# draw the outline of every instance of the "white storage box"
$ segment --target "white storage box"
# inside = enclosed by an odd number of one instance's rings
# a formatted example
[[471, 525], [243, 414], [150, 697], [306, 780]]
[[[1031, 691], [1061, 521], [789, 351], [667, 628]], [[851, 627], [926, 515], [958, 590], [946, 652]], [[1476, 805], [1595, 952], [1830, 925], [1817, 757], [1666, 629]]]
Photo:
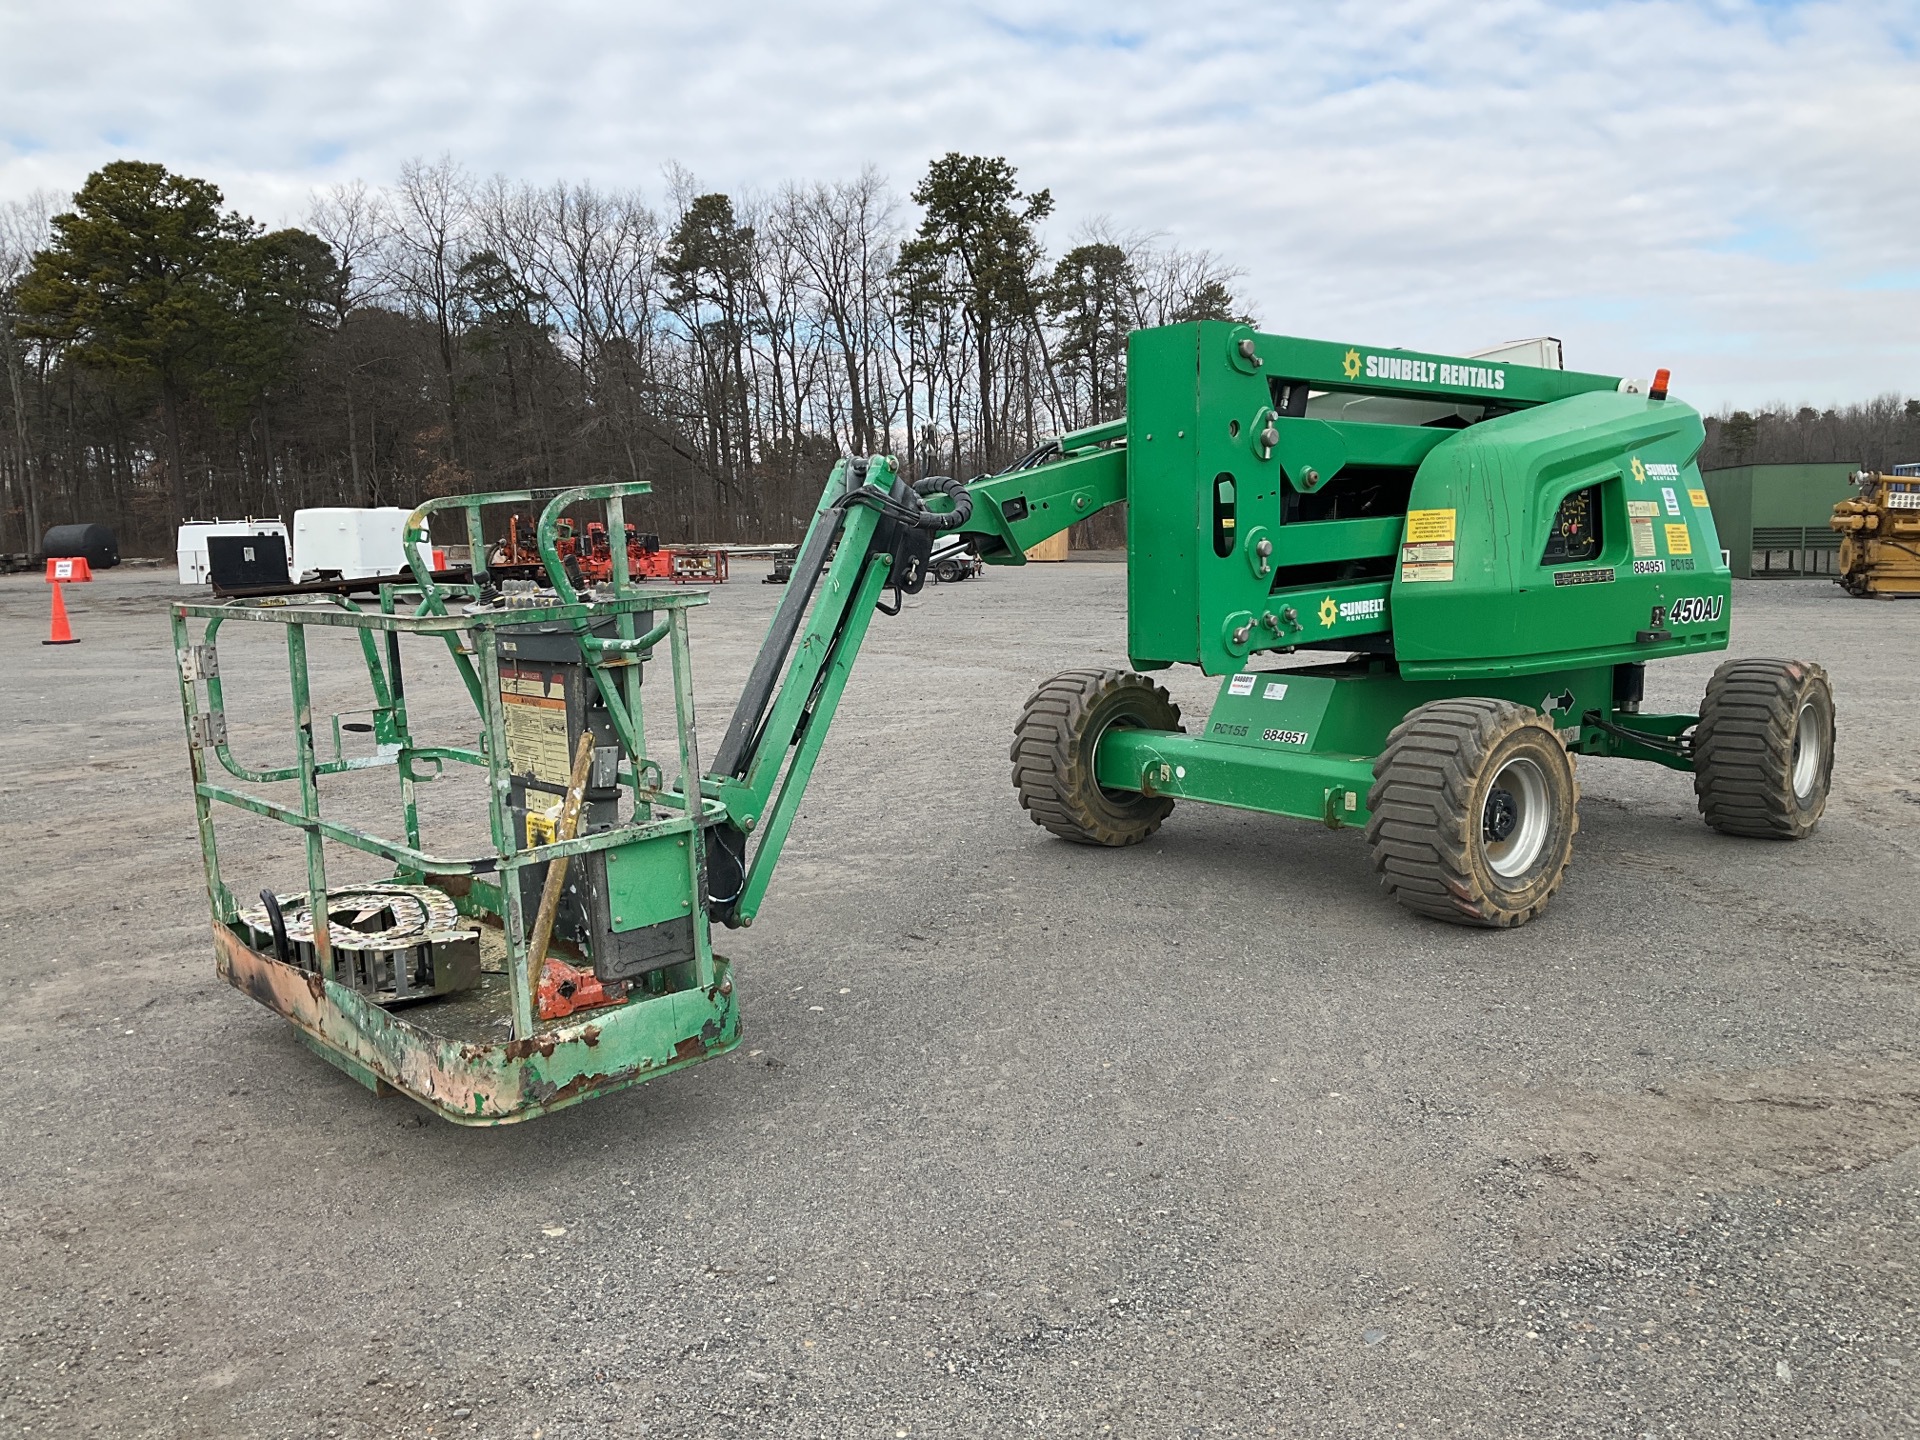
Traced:
[[[403, 530], [411, 511], [397, 507], [362, 508], [334, 507], [299, 510], [295, 513], [292, 551], [294, 578], [301, 582], [317, 579], [360, 579], [401, 574], [407, 567], [402, 545]], [[418, 548], [423, 565], [432, 569], [431, 542], [424, 536]]]
[[201, 585], [210, 582], [206, 539], [210, 536], [251, 537], [269, 535], [278, 537], [290, 552], [292, 548], [285, 523], [277, 518], [249, 519], [237, 521], [189, 521], [179, 526], [176, 547], [178, 580], [181, 585]]

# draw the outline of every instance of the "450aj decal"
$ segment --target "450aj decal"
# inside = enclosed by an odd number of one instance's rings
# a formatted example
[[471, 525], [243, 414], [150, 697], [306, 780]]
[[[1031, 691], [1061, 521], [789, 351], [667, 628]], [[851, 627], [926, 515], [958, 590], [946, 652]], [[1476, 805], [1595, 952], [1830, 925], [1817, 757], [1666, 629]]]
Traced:
[[1670, 624], [1682, 626], [1717, 622], [1722, 617], [1724, 605], [1723, 596], [1705, 597], [1682, 597], [1672, 602], [1669, 612]]

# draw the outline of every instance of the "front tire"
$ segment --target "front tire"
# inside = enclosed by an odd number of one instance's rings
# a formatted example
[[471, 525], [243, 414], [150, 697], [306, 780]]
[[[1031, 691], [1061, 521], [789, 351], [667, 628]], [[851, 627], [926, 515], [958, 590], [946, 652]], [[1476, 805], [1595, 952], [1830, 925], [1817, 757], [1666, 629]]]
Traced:
[[1018, 722], [1011, 752], [1013, 780], [1022, 804], [1035, 823], [1057, 836], [1075, 843], [1116, 847], [1137, 844], [1156, 830], [1174, 806], [1171, 798], [1105, 789], [1095, 780], [1094, 761], [1099, 739], [1112, 727], [1181, 731], [1180, 712], [1164, 688], [1135, 673], [1116, 670], [1084, 669], [1064, 672], [1043, 683], [1029, 699]]
[[1572, 756], [1550, 722], [1530, 707], [1491, 698], [1461, 698], [1434, 702], [1412, 711], [1390, 735], [1385, 752], [1375, 761], [1366, 834], [1372, 849], [1371, 862], [1389, 896], [1408, 910], [1450, 923], [1496, 928], [1519, 926], [1538, 916], [1564, 880], [1578, 826], [1578, 788]]
[[1694, 784], [1700, 811], [1707, 825], [1733, 836], [1790, 840], [1804, 838], [1816, 828], [1829, 795], [1834, 751], [1835, 711], [1828, 677], [1820, 665], [1767, 658], [1723, 662], [1708, 684], [1693, 742]]

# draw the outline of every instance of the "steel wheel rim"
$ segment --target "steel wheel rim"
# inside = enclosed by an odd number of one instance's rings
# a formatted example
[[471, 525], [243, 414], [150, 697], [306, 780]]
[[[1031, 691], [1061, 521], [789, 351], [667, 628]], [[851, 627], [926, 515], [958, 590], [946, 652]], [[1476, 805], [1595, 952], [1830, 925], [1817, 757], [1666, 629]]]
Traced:
[[1142, 797], [1143, 792], [1110, 789], [1097, 783], [1097, 751], [1106, 734], [1117, 729], [1146, 728], [1139, 719], [1121, 713], [1100, 727], [1086, 746], [1085, 751], [1089, 773], [1094, 776], [1094, 787], [1105, 801], [1117, 810]]
[[[1481, 820], [1483, 849], [1489, 867], [1500, 879], [1510, 881], [1525, 875], [1539, 860], [1547, 846], [1552, 820], [1550, 793], [1545, 774], [1537, 761], [1520, 755], [1502, 766], [1489, 786]], [[1511, 824], [1502, 838], [1495, 838], [1496, 822], [1505, 806], [1510, 806]]]
[[1824, 760], [1825, 738], [1820, 726], [1817, 708], [1811, 700], [1800, 708], [1796, 721], [1791, 760], [1791, 783], [1796, 798], [1803, 801], [1810, 798], [1817, 784]]

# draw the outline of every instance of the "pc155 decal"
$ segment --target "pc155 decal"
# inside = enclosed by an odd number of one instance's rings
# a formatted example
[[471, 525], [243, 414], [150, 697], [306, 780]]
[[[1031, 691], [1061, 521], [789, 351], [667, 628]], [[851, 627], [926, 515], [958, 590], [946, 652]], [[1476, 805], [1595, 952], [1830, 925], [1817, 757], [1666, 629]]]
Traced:
[[1705, 597], [1681, 597], [1672, 602], [1669, 613], [1670, 623], [1676, 626], [1685, 626], [1717, 622], [1723, 614], [1723, 596]]

